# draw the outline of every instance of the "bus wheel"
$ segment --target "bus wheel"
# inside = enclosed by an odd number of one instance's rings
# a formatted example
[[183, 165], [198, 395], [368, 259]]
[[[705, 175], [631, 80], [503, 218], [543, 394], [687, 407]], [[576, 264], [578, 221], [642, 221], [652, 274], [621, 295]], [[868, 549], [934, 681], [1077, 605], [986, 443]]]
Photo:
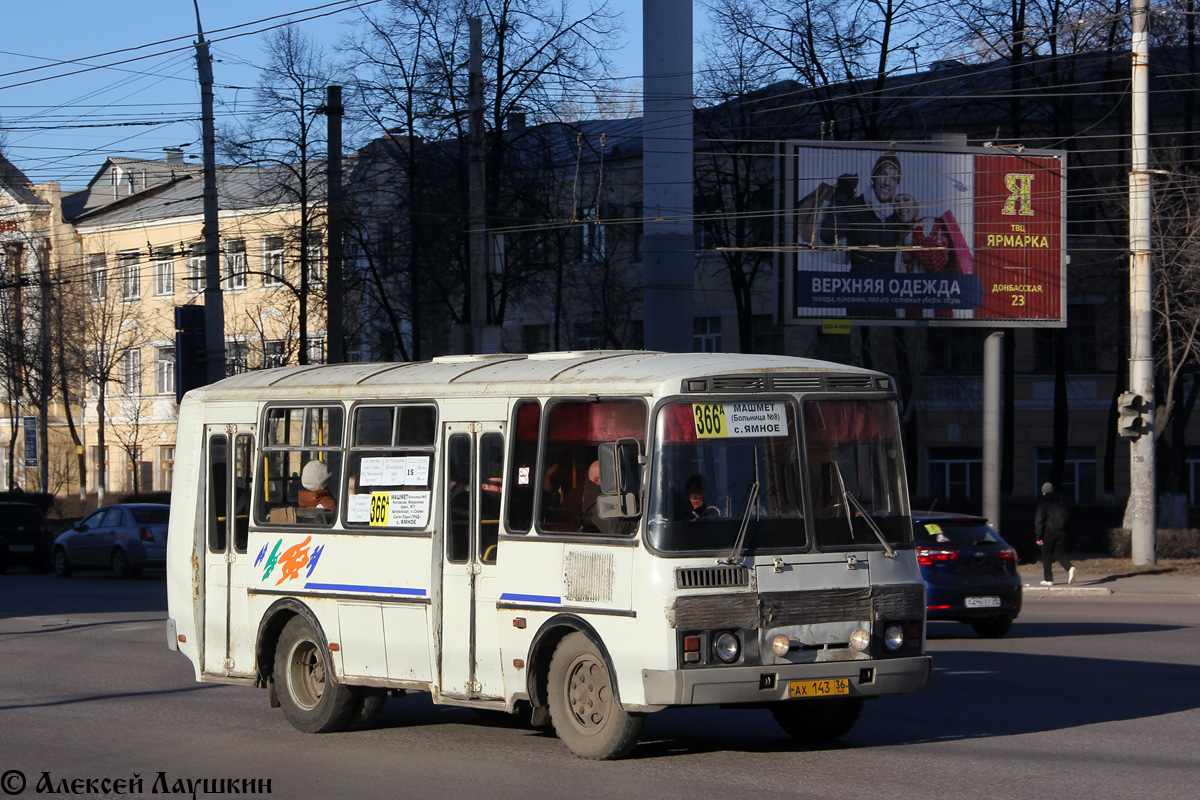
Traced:
[[342, 730], [349, 724], [359, 708], [359, 696], [353, 688], [335, 682], [329, 659], [311, 625], [301, 617], [294, 617], [283, 628], [277, 645], [274, 672], [279, 701], [286, 718], [299, 731], [311, 733], [321, 733]]
[[809, 743], [818, 743], [831, 741], [846, 735], [853, 728], [861, 713], [863, 701], [859, 698], [840, 698], [811, 701], [784, 701], [773, 704], [771, 710], [776, 721], [784, 731], [797, 740]]
[[606, 663], [594, 644], [582, 633], [574, 632], [565, 637], [558, 645], [551, 660], [548, 678], [548, 703], [555, 733], [573, 753], [581, 757], [596, 760], [617, 759], [629, 753], [636, 744], [644, 723], [644, 714], [624, 711], [620, 707]]
[[354, 713], [348, 727], [355, 730], [367, 729], [373, 727], [381, 715], [385, 707], [388, 695], [386, 690], [382, 689], [366, 688], [360, 690], [354, 706]]

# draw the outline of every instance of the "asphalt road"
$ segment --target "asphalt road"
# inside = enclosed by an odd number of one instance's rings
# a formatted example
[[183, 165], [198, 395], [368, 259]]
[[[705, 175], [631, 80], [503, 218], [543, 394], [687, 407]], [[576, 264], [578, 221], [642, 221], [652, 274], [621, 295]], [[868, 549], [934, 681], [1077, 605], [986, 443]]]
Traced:
[[[14, 570], [0, 577], [0, 796], [37, 797], [39, 781], [64, 796], [115, 797], [186, 794], [188, 779], [269, 781], [270, 795], [287, 798], [716, 798], [753, 797], [858, 798], [1108, 798], [1194, 795], [1200, 765], [1200, 610], [1194, 601], [1111, 597], [1030, 600], [1008, 638], [987, 641], [955, 623], [931, 623], [929, 645], [936, 672], [928, 692], [869, 702], [857, 727], [842, 742], [823, 748], [798, 747], [763, 710], [681, 709], [650, 715], [640, 747], [625, 762], [595, 763], [574, 759], [554, 737], [465, 709], [435, 707], [424, 694], [390, 701], [378, 729], [311, 736], [294, 731], [259, 690], [195, 683], [190, 663], [164, 645], [165, 587], [160, 572], [130, 582], [80, 572], [68, 580]], [[141, 795], [114, 781], [129, 780], [140, 777]]]

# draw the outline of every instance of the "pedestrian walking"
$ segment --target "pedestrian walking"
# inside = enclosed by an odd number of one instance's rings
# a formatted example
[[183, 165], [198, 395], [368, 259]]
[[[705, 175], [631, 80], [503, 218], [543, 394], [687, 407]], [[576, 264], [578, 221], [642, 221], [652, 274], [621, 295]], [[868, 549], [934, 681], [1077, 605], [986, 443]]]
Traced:
[[1076, 569], [1071, 563], [1066, 553], [1067, 541], [1066, 527], [1069, 515], [1067, 504], [1051, 483], [1047, 482], [1041, 486], [1042, 496], [1038, 504], [1035, 516], [1035, 531], [1037, 542], [1042, 548], [1043, 579], [1040, 584], [1049, 586], [1054, 584], [1052, 566], [1056, 560], [1067, 573], [1067, 583], [1072, 585], [1076, 576]]

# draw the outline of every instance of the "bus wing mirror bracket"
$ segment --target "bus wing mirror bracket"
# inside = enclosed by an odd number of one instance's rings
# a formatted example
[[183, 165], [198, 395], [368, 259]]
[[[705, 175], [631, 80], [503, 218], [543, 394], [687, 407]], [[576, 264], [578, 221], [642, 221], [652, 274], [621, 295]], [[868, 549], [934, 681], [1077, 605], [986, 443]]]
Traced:
[[603, 443], [598, 448], [601, 493], [597, 500], [597, 513], [600, 518], [622, 518], [635, 517], [640, 514], [641, 453], [639, 443], [633, 439], [621, 439], [615, 442]]

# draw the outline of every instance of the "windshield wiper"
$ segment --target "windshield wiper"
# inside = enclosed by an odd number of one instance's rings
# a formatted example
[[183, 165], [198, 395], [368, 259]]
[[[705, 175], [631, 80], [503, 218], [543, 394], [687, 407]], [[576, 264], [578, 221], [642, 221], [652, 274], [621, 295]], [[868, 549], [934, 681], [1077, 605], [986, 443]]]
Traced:
[[851, 517], [850, 506], [854, 506], [854, 511], [864, 519], [871, 530], [885, 549], [885, 557], [894, 559], [896, 552], [887, 541], [883, 532], [874, 519], [866, 510], [858, 499], [846, 489], [838, 462], [832, 461], [831, 465], [838, 482], [839, 489], [847, 501], [846, 507], [846, 518], [852, 540], [855, 534], [852, 515]]
[[748, 496], [746, 506], [740, 524], [737, 536], [730, 554], [724, 559], [718, 559], [718, 564], [734, 566], [740, 564], [745, 539], [752, 509], [756, 509], [759, 490], [758, 457], [757, 446], [754, 450], [755, 479], [748, 489]]

